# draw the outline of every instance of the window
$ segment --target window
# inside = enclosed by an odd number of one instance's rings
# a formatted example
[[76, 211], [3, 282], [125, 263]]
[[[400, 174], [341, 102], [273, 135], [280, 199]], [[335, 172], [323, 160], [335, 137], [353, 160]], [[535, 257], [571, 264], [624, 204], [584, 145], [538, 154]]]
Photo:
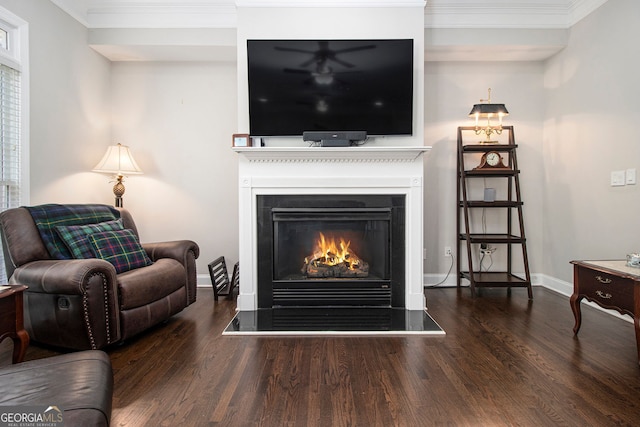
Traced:
[[0, 48], [4, 50], [8, 50], [8, 32], [5, 30], [0, 28]]
[[[24, 153], [29, 148], [25, 136], [28, 132], [27, 121], [24, 114], [28, 111], [26, 103], [27, 95], [24, 85], [28, 80], [26, 76], [28, 54], [27, 49], [28, 28], [26, 23], [5, 9], [0, 7], [0, 211], [19, 206], [25, 202], [26, 172], [24, 167], [25, 163]], [[7, 279], [4, 263], [4, 254], [0, 258], [0, 283], [6, 283]]]
[[0, 63], [0, 186], [0, 209], [3, 210], [20, 205], [20, 136], [21, 124], [20, 120], [21, 106], [20, 102], [21, 76], [19, 71]]

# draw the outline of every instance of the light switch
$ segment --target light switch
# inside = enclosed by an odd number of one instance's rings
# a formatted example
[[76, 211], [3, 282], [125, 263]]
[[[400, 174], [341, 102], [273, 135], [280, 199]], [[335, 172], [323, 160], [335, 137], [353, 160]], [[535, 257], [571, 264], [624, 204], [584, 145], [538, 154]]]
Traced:
[[626, 184], [629, 185], [635, 185], [636, 183], [636, 170], [635, 168], [631, 168], [626, 170]]
[[611, 174], [611, 186], [624, 186], [625, 184], [625, 170], [620, 170], [622, 171], [612, 171]]

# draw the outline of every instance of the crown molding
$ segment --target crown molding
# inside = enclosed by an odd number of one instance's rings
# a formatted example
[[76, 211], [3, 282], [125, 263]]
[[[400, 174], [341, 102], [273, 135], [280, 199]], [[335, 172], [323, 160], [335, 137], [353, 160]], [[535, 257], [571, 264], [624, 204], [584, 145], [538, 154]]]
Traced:
[[331, 7], [335, 8], [352, 7], [370, 8], [375, 7], [419, 7], [425, 10], [425, 28], [471, 28], [568, 29], [609, 0], [491, 0], [479, 2], [475, 0], [292, 0], [69, 0], [50, 0], [88, 28], [233, 28], [237, 26], [237, 8], [278, 7]]
[[50, 1], [64, 11], [83, 25], [88, 28], [89, 24], [87, 18], [87, 7], [86, 3], [81, 0], [52, 0]]
[[568, 13], [568, 27], [571, 27], [594, 11], [609, 0], [569, 0]]
[[588, 15], [609, 0], [555, 0], [533, 1], [503, 1], [497, 0], [479, 2], [475, 0], [429, 0], [425, 9], [425, 28], [465, 28], [472, 29], [483, 28], [506, 29], [510, 28], [521, 29], [567, 29]]
[[421, 0], [330, 0], [236, 0], [235, 4], [239, 7], [345, 7], [349, 8], [356, 7], [362, 7], [366, 8], [377, 7], [419, 7], [424, 8], [427, 1]]
[[109, 1], [91, 1], [87, 10], [88, 28], [235, 28], [237, 24], [237, 9], [233, 0], [158, 1], [134, 1], [113, 0]]
[[431, 0], [425, 9], [425, 28], [495, 28], [499, 29], [512, 28], [538, 29], [543, 28], [568, 28], [567, 7], [565, 1], [523, 2], [484, 1], [464, 0], [451, 1], [446, 0]]

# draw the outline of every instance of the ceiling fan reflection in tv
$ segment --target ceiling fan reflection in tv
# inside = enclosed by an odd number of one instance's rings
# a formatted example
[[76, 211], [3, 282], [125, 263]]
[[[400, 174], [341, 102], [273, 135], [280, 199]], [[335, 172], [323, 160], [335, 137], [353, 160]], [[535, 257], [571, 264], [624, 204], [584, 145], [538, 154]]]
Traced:
[[305, 132], [321, 131], [332, 132], [364, 131], [369, 135], [411, 135], [413, 118], [413, 40], [407, 39], [362, 40], [247, 40], [248, 64], [250, 132], [252, 136], [300, 136]]

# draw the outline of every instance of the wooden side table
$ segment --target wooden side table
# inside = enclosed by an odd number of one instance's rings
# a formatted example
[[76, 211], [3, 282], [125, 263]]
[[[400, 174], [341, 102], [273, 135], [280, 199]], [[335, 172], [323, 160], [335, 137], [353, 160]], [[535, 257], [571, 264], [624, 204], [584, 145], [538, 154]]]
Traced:
[[575, 319], [574, 333], [577, 334], [581, 325], [581, 312], [580, 301], [584, 298], [595, 303], [604, 308], [616, 310], [622, 314], [633, 316], [635, 330], [638, 358], [640, 365], [640, 269], [626, 266], [626, 261], [620, 260], [610, 261], [570, 261], [574, 266], [574, 291], [570, 299], [570, 303]]
[[28, 334], [24, 328], [23, 315], [23, 293], [27, 286], [21, 285], [10, 285], [8, 289], [0, 290], [0, 342], [7, 338], [11, 338], [14, 343], [14, 347], [12, 361], [15, 364], [23, 361], [26, 349], [29, 343], [29, 338]]

